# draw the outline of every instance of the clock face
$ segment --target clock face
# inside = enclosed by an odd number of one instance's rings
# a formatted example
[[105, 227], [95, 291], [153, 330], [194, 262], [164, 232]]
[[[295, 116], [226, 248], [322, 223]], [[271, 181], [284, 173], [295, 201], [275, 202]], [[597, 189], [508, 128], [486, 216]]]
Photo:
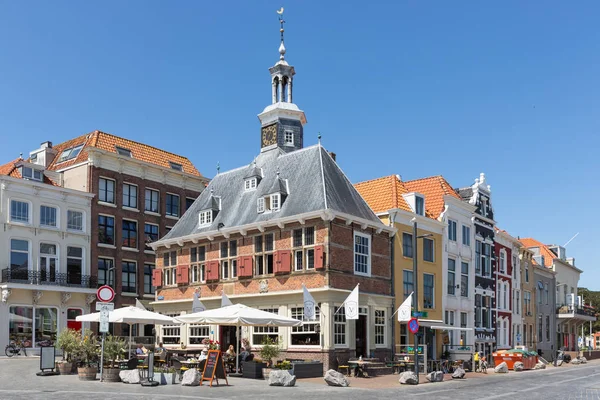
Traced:
[[261, 147], [264, 147], [276, 144], [277, 140], [277, 124], [271, 124], [273, 125], [266, 126], [262, 128], [262, 136]]

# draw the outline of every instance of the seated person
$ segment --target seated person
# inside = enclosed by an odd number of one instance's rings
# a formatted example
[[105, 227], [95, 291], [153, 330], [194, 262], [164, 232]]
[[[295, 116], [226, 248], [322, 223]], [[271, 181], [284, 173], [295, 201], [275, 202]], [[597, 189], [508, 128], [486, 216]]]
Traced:
[[250, 354], [243, 346], [242, 348], [239, 357], [240, 358], [240, 362], [246, 361], [246, 360]]
[[166, 350], [163, 346], [163, 344], [161, 341], [156, 348], [154, 350], [155, 354], [163, 354], [161, 353], [166, 352]]
[[227, 351], [226, 352], [227, 356], [234, 358], [236, 354], [233, 345], [230, 345]]
[[201, 354], [198, 358], [199, 361], [206, 360], [208, 355], [208, 351], [206, 348], [202, 350]]
[[144, 350], [144, 346], [142, 344], [138, 344], [136, 350], [136, 355], [141, 355], [145, 354]]

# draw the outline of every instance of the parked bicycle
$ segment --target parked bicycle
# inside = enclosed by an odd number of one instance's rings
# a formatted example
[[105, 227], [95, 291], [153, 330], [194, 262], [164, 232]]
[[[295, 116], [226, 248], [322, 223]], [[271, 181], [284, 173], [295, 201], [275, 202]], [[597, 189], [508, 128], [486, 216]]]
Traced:
[[5, 348], [5, 353], [7, 357], [12, 357], [16, 355], [20, 355], [22, 350], [24, 354], [24, 356], [27, 356], [26, 349], [26, 348], [23, 341], [18, 340], [16, 341], [11, 341]]

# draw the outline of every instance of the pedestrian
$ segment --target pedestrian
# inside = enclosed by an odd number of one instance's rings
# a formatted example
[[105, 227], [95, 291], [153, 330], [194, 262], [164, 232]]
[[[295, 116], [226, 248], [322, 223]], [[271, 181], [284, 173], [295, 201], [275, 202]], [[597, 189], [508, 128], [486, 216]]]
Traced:
[[477, 372], [479, 371], [479, 365], [480, 357], [479, 352], [476, 351], [474, 354], [473, 358], [474, 364], [474, 371]]

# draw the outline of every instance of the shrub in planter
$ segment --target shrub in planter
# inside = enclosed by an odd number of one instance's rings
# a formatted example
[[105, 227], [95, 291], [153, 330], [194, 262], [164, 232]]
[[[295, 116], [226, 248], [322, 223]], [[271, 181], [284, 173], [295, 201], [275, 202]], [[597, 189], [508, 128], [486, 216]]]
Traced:
[[77, 341], [78, 335], [77, 331], [70, 329], [65, 329], [57, 336], [56, 346], [62, 350], [62, 360], [56, 363], [59, 371], [61, 375], [71, 374], [73, 369], [73, 354], [78, 344]]
[[120, 370], [115, 363], [117, 359], [125, 354], [126, 348], [125, 340], [111, 335], [107, 335], [104, 342], [104, 365], [102, 373], [103, 373], [103, 380], [110, 382], [120, 382], [119, 372]]
[[281, 350], [279, 346], [278, 342], [266, 336], [262, 343], [262, 347], [259, 353], [262, 359], [266, 362], [269, 368], [272, 364], [272, 359], [277, 358], [280, 354]]
[[162, 385], [169, 385], [178, 383], [178, 374], [174, 367], [170, 367], [166, 368], [162, 367], [159, 367], [154, 369], [155, 376], [154, 380]]
[[97, 339], [91, 331], [88, 329], [83, 332], [77, 332], [77, 344], [73, 352], [73, 358], [77, 361], [79, 380], [95, 380], [96, 378], [99, 352]]

